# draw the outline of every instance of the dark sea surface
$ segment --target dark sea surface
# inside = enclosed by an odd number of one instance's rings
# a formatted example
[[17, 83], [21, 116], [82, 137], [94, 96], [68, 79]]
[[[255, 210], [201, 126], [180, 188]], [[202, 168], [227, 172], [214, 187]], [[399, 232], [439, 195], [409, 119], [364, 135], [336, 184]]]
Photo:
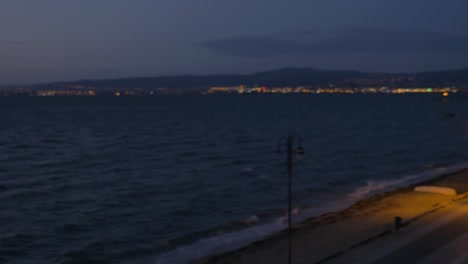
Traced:
[[[306, 155], [305, 160], [295, 162], [293, 167], [294, 221], [299, 221], [307, 217], [344, 208], [358, 199], [383, 191], [396, 188], [463, 167], [468, 163], [468, 97], [462, 94], [452, 95], [444, 101], [439, 94], [423, 95], [234, 95], [131, 97], [0, 97], [0, 263], [185, 263], [191, 259], [233, 248], [286, 227], [285, 220], [287, 191], [286, 156], [275, 152], [279, 138], [286, 135], [291, 127], [302, 137]], [[454, 112], [456, 117], [445, 117], [447, 112]]]

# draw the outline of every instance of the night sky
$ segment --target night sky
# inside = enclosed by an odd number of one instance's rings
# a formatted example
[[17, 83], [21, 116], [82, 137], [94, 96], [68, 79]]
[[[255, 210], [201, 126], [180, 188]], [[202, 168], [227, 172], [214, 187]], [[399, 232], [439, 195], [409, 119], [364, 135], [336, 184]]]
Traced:
[[468, 0], [183, 0], [0, 0], [0, 84], [12, 84], [66, 80], [184, 74], [248, 73], [285, 67], [311, 67], [321, 69], [345, 69], [366, 71], [407, 72], [463, 68], [468, 67]]

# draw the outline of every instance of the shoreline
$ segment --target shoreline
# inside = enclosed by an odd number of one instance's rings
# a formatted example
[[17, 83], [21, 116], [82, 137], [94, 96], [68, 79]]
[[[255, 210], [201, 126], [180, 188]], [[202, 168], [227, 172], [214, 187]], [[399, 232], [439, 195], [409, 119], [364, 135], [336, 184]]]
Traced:
[[[442, 174], [426, 180], [393, 190], [373, 195], [357, 201], [341, 211], [326, 213], [315, 217], [311, 217], [292, 226], [293, 238], [293, 258], [295, 263], [310, 263], [325, 261], [342, 251], [364, 243], [392, 229], [395, 216], [401, 216], [405, 223], [422, 216], [444, 204], [451, 202], [462, 193], [468, 192], [468, 166], [452, 172]], [[194, 264], [211, 263], [285, 263], [287, 247], [287, 228], [240, 248], [209, 256], [190, 261]], [[414, 187], [420, 185], [438, 186], [454, 188], [457, 192], [458, 196], [446, 196], [438, 194], [414, 192]]]

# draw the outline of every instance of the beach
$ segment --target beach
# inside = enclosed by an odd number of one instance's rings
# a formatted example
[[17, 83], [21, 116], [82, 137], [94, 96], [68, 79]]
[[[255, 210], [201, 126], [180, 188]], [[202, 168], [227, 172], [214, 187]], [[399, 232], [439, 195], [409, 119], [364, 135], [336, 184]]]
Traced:
[[[409, 227], [417, 225], [418, 221], [426, 221], [436, 220], [437, 215], [435, 212], [447, 207], [456, 200], [465, 198], [464, 193], [468, 192], [468, 169], [464, 169], [457, 172], [439, 176], [433, 179], [403, 188], [373, 196], [359, 201], [342, 211], [329, 213], [308, 219], [293, 226], [292, 245], [292, 255], [293, 263], [319, 263], [334, 259], [345, 251], [358, 247], [371, 241], [394, 232], [394, 220], [396, 216], [402, 218], [403, 224]], [[194, 261], [196, 263], [287, 263], [287, 229], [268, 237], [236, 250]], [[423, 192], [415, 192], [413, 187], [422, 185], [427, 186], [438, 186], [456, 189], [457, 195], [453, 196]]]

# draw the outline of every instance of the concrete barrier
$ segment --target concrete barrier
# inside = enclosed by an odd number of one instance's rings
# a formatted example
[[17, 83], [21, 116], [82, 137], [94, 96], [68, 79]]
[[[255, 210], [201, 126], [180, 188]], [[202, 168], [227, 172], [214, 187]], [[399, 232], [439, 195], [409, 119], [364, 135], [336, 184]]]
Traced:
[[456, 196], [457, 194], [455, 189], [446, 187], [428, 186], [416, 186], [414, 189], [414, 191], [419, 192], [423, 192], [436, 193], [444, 195], [452, 196]]

